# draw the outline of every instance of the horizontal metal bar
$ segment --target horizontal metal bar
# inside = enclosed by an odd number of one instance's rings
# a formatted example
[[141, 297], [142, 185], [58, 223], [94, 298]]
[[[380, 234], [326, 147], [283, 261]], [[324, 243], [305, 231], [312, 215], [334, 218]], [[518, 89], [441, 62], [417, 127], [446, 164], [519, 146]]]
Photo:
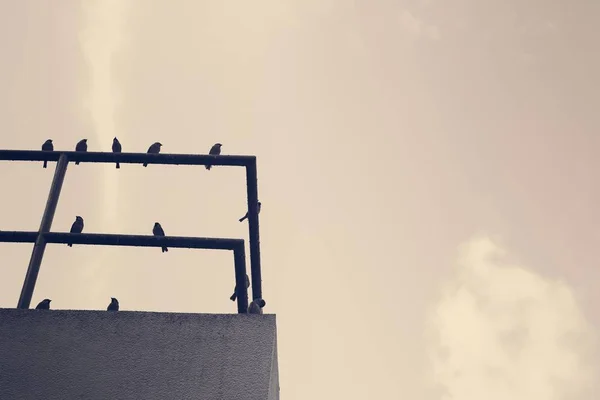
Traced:
[[[60, 243], [64, 244], [68, 243], [86, 245], [132, 246], [147, 247], [162, 247], [229, 250], [234, 250], [245, 243], [243, 239], [208, 238], [190, 237], [179, 237], [175, 236], [159, 237], [148, 235], [129, 235], [107, 234], [92, 234], [52, 233], [43, 234], [44, 238], [47, 243]], [[38, 232], [0, 231], [0, 242], [35, 242]]]
[[140, 164], [145, 163], [152, 164], [175, 165], [205, 165], [210, 164], [214, 166], [246, 166], [255, 163], [256, 157], [244, 155], [224, 155], [216, 156], [200, 154], [165, 154], [129, 153], [94, 152], [56, 151], [51, 152], [45, 151], [17, 150], [0, 150], [0, 160], [13, 161], [58, 161], [61, 154], [66, 154], [69, 161], [100, 163], [125, 163]]
[[35, 243], [38, 233], [38, 232], [14, 231], [0, 231], [0, 242], [17, 243]]

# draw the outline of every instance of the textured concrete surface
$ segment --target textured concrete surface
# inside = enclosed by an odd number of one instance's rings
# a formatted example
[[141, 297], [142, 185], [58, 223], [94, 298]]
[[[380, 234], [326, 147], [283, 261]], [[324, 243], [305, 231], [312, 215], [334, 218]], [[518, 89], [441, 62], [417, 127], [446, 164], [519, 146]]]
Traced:
[[0, 309], [0, 399], [20, 400], [111, 399], [120, 400], [189, 399], [212, 400], [279, 400], [276, 329], [275, 315], [216, 315], [137, 312], [73, 311], [56, 311]]

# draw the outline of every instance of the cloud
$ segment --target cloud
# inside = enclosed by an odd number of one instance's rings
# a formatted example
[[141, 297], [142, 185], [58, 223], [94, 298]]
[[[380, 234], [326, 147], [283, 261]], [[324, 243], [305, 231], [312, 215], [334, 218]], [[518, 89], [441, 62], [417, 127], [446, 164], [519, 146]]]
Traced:
[[414, 37], [419, 37], [424, 36], [432, 40], [439, 40], [440, 36], [439, 27], [432, 25], [428, 25], [407, 10], [402, 10], [399, 19], [400, 23], [406, 31]]
[[[96, 151], [109, 150], [114, 136], [119, 136], [122, 142], [126, 142], [126, 138], [118, 132], [115, 116], [119, 103], [119, 88], [113, 77], [113, 58], [125, 43], [124, 34], [126, 26], [127, 2], [120, 0], [86, 0], [82, 5], [83, 28], [79, 35], [80, 44], [89, 70], [89, 90], [82, 99], [85, 112], [89, 112], [95, 134], [95, 140], [91, 140], [90, 148]], [[113, 168], [103, 170], [101, 193], [103, 197], [102, 207], [97, 213], [103, 217], [96, 220], [101, 224], [96, 229], [106, 232], [114, 232], [118, 230], [117, 209], [119, 202], [119, 175]], [[106, 264], [106, 255], [115, 249], [104, 249], [102, 256], [87, 261], [85, 267], [79, 270], [82, 281], [88, 282], [86, 294], [90, 299], [105, 294], [108, 282], [97, 279], [97, 271]]]
[[[87, 0], [83, 5], [84, 28], [80, 34], [80, 41], [83, 53], [89, 69], [89, 90], [82, 102], [90, 114], [98, 143], [90, 144], [97, 148], [101, 145], [110, 148], [113, 137], [118, 135], [115, 119], [115, 112], [119, 104], [118, 88], [113, 78], [112, 62], [114, 56], [123, 45], [126, 10], [126, 2], [119, 0]], [[113, 229], [116, 222], [116, 211], [118, 200], [118, 174], [104, 174], [103, 187], [104, 202], [102, 223], [106, 225], [103, 229]]]
[[593, 392], [591, 385], [598, 375], [589, 361], [595, 347], [595, 333], [584, 317], [571, 289], [566, 283], [541, 276], [523, 267], [511, 265], [501, 259], [507, 253], [488, 238], [478, 238], [469, 242], [462, 248], [453, 279], [447, 284], [429, 319], [429, 348], [435, 380], [444, 390], [443, 400], [530, 400], [591, 399]]

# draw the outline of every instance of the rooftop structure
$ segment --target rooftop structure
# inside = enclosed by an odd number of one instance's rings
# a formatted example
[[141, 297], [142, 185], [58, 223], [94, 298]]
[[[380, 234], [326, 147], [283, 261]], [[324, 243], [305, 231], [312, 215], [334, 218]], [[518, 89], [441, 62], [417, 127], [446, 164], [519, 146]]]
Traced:
[[[262, 299], [259, 229], [259, 212], [256, 157], [250, 156], [85, 152], [0, 150], [0, 160], [57, 163], [47, 202], [38, 231], [0, 231], [0, 242], [26, 242], [34, 244], [27, 272], [16, 309], [0, 309], [0, 399], [124, 399], [275, 400], [279, 400], [279, 388], [275, 315], [249, 314], [245, 246], [244, 239], [83, 233], [51, 232], [52, 223], [69, 162], [76, 162], [235, 166], [246, 169], [252, 300]], [[120, 311], [116, 312], [75, 310], [29, 310], [46, 245], [55, 243], [87, 245], [156, 247], [176, 247], [232, 251], [236, 281], [235, 288], [238, 314], [217, 315]]]

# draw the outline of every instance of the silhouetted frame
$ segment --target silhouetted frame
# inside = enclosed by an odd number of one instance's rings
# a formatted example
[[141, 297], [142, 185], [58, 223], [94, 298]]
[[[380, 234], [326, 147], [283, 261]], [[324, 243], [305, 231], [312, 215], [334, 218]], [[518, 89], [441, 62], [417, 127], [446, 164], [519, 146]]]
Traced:
[[[246, 168], [249, 239], [252, 291], [253, 299], [262, 298], [262, 289], [258, 202], [257, 161], [255, 156], [225, 155], [214, 156], [210, 155], [180, 154], [115, 153], [105, 152], [45, 151], [16, 150], [0, 150], [0, 160], [19, 161], [46, 161], [58, 163], [42, 222], [49, 213], [49, 204], [53, 202], [57, 203], [68, 162], [93, 163], [149, 164], [170, 165], [205, 165], [210, 164], [214, 166], [240, 166]], [[27, 292], [32, 295], [39, 270], [45, 247], [41, 226], [38, 235], [40, 242], [37, 253], [34, 246], [34, 250], [19, 302], [19, 308], [28, 308], [32, 297], [27, 300]], [[60, 181], [60, 186], [57, 191], [52, 189], [60, 176], [60, 162], [62, 158], [65, 164]], [[52, 217], [56, 208], [55, 204]]]

